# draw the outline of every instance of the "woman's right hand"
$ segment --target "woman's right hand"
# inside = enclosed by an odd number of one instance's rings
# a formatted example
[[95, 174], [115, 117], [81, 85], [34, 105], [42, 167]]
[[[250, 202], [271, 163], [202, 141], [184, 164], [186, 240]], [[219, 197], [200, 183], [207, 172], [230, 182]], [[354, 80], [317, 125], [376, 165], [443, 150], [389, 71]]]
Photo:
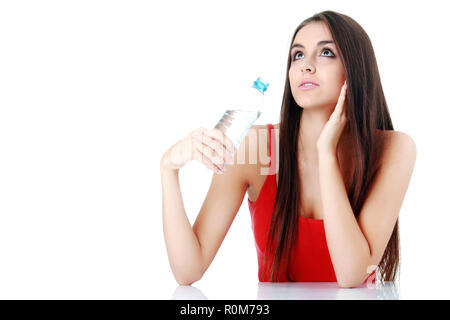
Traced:
[[208, 168], [219, 174], [224, 171], [225, 163], [230, 163], [233, 159], [233, 155], [236, 151], [236, 150], [231, 140], [218, 129], [206, 129], [201, 127], [194, 130], [182, 139], [169, 148], [164, 154], [161, 159], [161, 168], [176, 170], [182, 167], [191, 160], [197, 160], [202, 163]]

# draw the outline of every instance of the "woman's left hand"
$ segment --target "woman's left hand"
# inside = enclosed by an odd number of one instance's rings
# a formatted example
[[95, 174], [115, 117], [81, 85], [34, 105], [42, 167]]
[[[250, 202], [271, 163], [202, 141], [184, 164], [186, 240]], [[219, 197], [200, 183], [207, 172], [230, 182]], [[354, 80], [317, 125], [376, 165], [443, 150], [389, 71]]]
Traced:
[[326, 152], [335, 155], [338, 142], [340, 137], [347, 122], [347, 119], [345, 113], [345, 100], [347, 87], [346, 80], [341, 89], [340, 95], [336, 106], [334, 110], [329, 119], [323, 128], [319, 137], [316, 144], [317, 149], [319, 153]]

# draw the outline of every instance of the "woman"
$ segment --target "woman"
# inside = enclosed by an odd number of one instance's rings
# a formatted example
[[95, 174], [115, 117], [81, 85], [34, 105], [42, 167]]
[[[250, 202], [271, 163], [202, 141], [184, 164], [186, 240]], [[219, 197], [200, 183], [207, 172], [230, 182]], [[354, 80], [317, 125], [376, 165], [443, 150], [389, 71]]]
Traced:
[[[262, 154], [258, 146], [267, 146], [271, 158], [269, 175], [261, 175], [263, 164], [237, 163], [231, 142], [216, 130], [196, 129], [169, 149], [161, 158], [161, 175], [163, 191], [163, 228], [171, 267], [178, 284], [190, 284], [200, 279], [212, 261], [234, 218], [247, 191], [257, 249], [260, 281], [336, 281], [340, 287], [356, 287], [374, 275], [377, 266], [381, 281], [394, 281], [399, 263], [399, 244], [398, 215], [415, 165], [416, 149], [414, 141], [405, 133], [394, 131], [383, 92], [374, 52], [369, 38], [360, 25], [348, 16], [331, 11], [324, 11], [302, 22], [294, 33], [288, 60], [286, 80], [279, 125], [267, 125], [271, 139], [259, 134], [257, 144], [242, 143], [237, 152]], [[178, 179], [178, 170], [189, 161], [196, 159], [215, 171], [209, 191], [193, 227], [185, 214]], [[261, 126], [253, 126], [252, 131], [261, 131]], [[220, 171], [225, 161], [228, 165], [224, 172]]]

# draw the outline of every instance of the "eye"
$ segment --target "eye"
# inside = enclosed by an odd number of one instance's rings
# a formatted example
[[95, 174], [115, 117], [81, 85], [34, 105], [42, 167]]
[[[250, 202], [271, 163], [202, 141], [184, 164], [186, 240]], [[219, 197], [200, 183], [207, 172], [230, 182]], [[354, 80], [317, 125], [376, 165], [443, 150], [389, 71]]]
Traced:
[[298, 51], [294, 53], [293, 56], [292, 60], [296, 60], [297, 54], [302, 53], [301, 51]]
[[[332, 53], [330, 54], [332, 55], [325, 55], [325, 57], [335, 57], [334, 53], [329, 49], [328, 48], [324, 48], [321, 52], [321, 53], [326, 52]], [[294, 52], [292, 56], [292, 60], [298, 60], [295, 58], [299, 57], [297, 55], [301, 53], [302, 54], [304, 53], [301, 51], [297, 51], [295, 52]]]
[[326, 48], [325, 48], [321, 51], [323, 52], [327, 51], [331, 53], [331, 56], [329, 57], [334, 56], [334, 54], [330, 49]]
[[331, 53], [331, 56], [326, 56], [329, 57], [334, 57], [334, 55], [333, 51], [329, 50], [331, 49], [325, 48], [321, 51], [323, 52], [327, 51]]

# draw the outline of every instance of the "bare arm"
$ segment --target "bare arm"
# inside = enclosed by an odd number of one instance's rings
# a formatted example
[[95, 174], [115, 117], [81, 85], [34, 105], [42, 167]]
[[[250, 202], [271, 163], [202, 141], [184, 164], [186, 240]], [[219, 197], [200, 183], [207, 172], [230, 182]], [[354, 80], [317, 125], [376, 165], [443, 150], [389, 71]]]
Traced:
[[162, 198], [163, 224], [163, 230], [170, 263], [172, 270], [177, 282], [182, 285], [189, 284], [201, 278], [201, 269], [199, 263], [201, 260], [201, 249], [197, 238], [192, 229], [185, 211], [179, 181], [178, 170], [174, 170], [161, 168]]
[[400, 208], [407, 190], [414, 166], [416, 155], [416, 149], [414, 141], [404, 133], [392, 132], [391, 144], [381, 168], [374, 180], [374, 184], [365, 201], [357, 220], [355, 217], [347, 195], [335, 154], [319, 155], [320, 186], [324, 213], [324, 224], [327, 243], [338, 283], [342, 287], [352, 287], [359, 286], [370, 273], [368, 267], [378, 265], [383, 255], [399, 215]]
[[201, 278], [213, 260], [235, 216], [239, 209], [247, 189], [246, 166], [241, 164], [237, 164], [236, 157], [241, 152], [246, 152], [247, 143], [242, 143], [232, 162], [228, 164], [224, 173], [215, 173], [205, 200], [198, 215], [193, 227], [191, 226], [184, 207], [178, 176], [178, 169], [169, 168], [162, 159], [161, 164], [162, 201], [163, 217], [163, 229], [167, 251], [171, 268], [177, 282], [182, 285], [189, 285]]

